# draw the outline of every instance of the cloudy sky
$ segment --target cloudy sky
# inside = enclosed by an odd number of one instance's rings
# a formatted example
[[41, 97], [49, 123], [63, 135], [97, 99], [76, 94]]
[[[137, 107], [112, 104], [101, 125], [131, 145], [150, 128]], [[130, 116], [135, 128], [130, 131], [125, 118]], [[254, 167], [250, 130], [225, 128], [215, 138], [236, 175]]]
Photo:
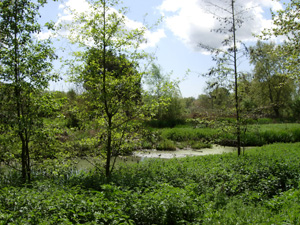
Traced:
[[[129, 26], [137, 26], [145, 21], [149, 24], [153, 24], [163, 16], [163, 20], [159, 26], [147, 32], [147, 45], [143, 46], [144, 50], [151, 52], [156, 52], [157, 60], [157, 64], [160, 64], [164, 73], [170, 73], [172, 70], [172, 79], [178, 78], [181, 80], [180, 87], [183, 97], [187, 97], [191, 96], [195, 97], [204, 92], [205, 86], [205, 79], [198, 75], [206, 72], [210, 67], [214, 65], [209, 55], [203, 49], [199, 48], [199, 43], [206, 44], [217, 48], [225, 37], [210, 31], [219, 27], [219, 24], [212, 14], [226, 16], [225, 12], [218, 10], [210, 4], [208, 0], [123, 0], [123, 6], [129, 7], [129, 11], [127, 15]], [[256, 40], [252, 34], [259, 34], [262, 29], [271, 27], [271, 20], [270, 9], [275, 10], [281, 9], [282, 5], [278, 1], [266, 0], [237, 0], [237, 10], [244, 9], [248, 10], [242, 14], [246, 18], [243, 25], [238, 31], [238, 38], [249, 45], [255, 44]], [[42, 22], [50, 19], [54, 21], [71, 20], [71, 18], [64, 9], [65, 5], [80, 11], [88, 10], [88, 4], [83, 0], [65, 0], [58, 2], [51, 2], [41, 11], [42, 17]], [[52, 84], [51, 89], [57, 90], [66, 89], [70, 86], [61, 82], [57, 84]], [[228, 6], [228, 0], [210, 0], [218, 7], [226, 8], [226, 2]], [[192, 71], [186, 75], [187, 70]], [[247, 64], [244, 68], [248, 68]]]

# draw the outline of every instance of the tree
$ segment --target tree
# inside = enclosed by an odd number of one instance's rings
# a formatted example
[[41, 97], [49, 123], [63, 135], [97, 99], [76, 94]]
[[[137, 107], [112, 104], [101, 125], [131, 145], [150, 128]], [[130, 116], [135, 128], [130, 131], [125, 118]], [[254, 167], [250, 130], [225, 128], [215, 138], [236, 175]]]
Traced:
[[277, 54], [279, 54], [286, 59], [284, 63], [285, 66], [288, 70], [290, 75], [299, 79], [299, 71], [300, 45], [299, 41], [300, 37], [300, 21], [299, 23], [300, 17], [300, 0], [290, 0], [288, 4], [284, 4], [285, 8], [276, 12], [272, 12], [272, 18], [274, 26], [270, 29], [267, 29], [262, 32], [262, 38], [268, 39], [272, 36], [278, 37], [282, 36], [286, 38], [285, 45], [282, 45], [282, 48], [278, 48]]
[[182, 118], [183, 109], [180, 101], [181, 95], [178, 85], [179, 81], [170, 81], [170, 74], [163, 74], [162, 69], [159, 65], [152, 64], [150, 72], [145, 78], [145, 82], [147, 86], [150, 96], [151, 101], [156, 102], [157, 106], [157, 112], [155, 118], [161, 121], [168, 121], [173, 123], [177, 120]]
[[142, 103], [141, 79], [144, 74], [139, 65], [139, 61], [148, 57], [148, 55], [138, 49], [140, 45], [144, 40], [143, 36], [146, 28], [145, 27], [133, 29], [126, 28], [126, 11], [123, 7], [118, 11], [113, 8], [119, 5], [117, 0], [101, 0], [97, 1], [89, 1], [90, 5], [89, 12], [79, 14], [73, 11], [74, 21], [69, 27], [70, 31], [69, 39], [73, 42], [82, 47], [82, 51], [78, 51], [73, 54], [76, 58], [77, 64], [70, 64], [74, 80], [84, 85], [85, 89], [84, 96], [96, 122], [99, 128], [98, 140], [103, 144], [104, 154], [99, 153], [105, 158], [105, 175], [109, 179], [114, 168], [114, 162], [111, 163], [112, 157], [120, 155], [129, 143], [135, 140], [138, 123], [145, 118], [145, 112], [148, 108]]
[[238, 49], [238, 43], [242, 46], [244, 46], [242, 42], [237, 40], [237, 29], [241, 27], [245, 19], [243, 14], [249, 9], [245, 9], [240, 6], [237, 11], [237, 5], [235, 0], [232, 0], [224, 2], [227, 7], [223, 7], [216, 3], [211, 1], [209, 2], [210, 6], [214, 8], [216, 12], [220, 11], [227, 16], [219, 15], [213, 11], [213, 14], [220, 23], [220, 28], [212, 31], [223, 34], [228, 36], [222, 41], [223, 48], [218, 49], [210, 46], [205, 45], [200, 42], [199, 46], [211, 52], [213, 59], [216, 63], [216, 66], [211, 68], [208, 73], [209, 76], [217, 76], [219, 80], [227, 80], [229, 75], [233, 76], [234, 84], [235, 107], [236, 115], [236, 127], [237, 143], [238, 155], [242, 154], [241, 153], [241, 142], [240, 138], [241, 134], [240, 122], [240, 101], [238, 93], [238, 79], [239, 75], [238, 68], [238, 60], [245, 55], [246, 52], [242, 48]]
[[206, 91], [209, 98], [211, 102], [211, 109], [214, 110], [219, 110], [223, 112], [230, 108], [230, 100], [231, 102], [230, 96], [230, 92], [226, 87], [222, 87], [218, 82], [207, 82], [207, 86]]
[[289, 102], [291, 103], [292, 93], [294, 89], [293, 81], [288, 75], [288, 70], [283, 66], [286, 60], [286, 58], [279, 55], [276, 53], [281, 50], [281, 46], [277, 46], [273, 43], [265, 43], [258, 41], [255, 47], [250, 47], [250, 63], [254, 65], [254, 79], [253, 81], [258, 89], [257, 91], [259, 95], [258, 100], [263, 101], [259, 104], [265, 106], [269, 104], [273, 111], [276, 118], [282, 117], [280, 110], [287, 107]]
[[37, 40], [34, 35], [41, 31], [41, 27], [37, 21], [39, 14], [38, 9], [46, 4], [46, 1], [40, 1], [34, 2], [27, 0], [4, 0], [0, 2], [0, 29], [1, 33], [0, 52], [0, 72], [1, 119], [2, 131], [11, 140], [5, 139], [6, 144], [12, 140], [10, 138], [16, 137], [20, 140], [21, 152], [22, 177], [24, 182], [31, 181], [31, 171], [30, 144], [34, 136], [42, 125], [40, 116], [45, 107], [41, 93], [48, 85], [48, 82], [57, 78], [51, 72], [52, 66], [51, 61], [57, 58], [52, 48], [50, 40]]
[[253, 81], [253, 74], [251, 73], [243, 73], [239, 78], [239, 93], [241, 100], [241, 110], [242, 112], [246, 112], [247, 115], [251, 117], [257, 117], [256, 113], [260, 110], [258, 104], [257, 100], [259, 92]]
[[184, 110], [184, 118], [189, 118], [193, 116], [195, 107], [194, 106], [196, 99], [193, 97], [184, 97], [186, 98], [182, 98], [182, 102]]

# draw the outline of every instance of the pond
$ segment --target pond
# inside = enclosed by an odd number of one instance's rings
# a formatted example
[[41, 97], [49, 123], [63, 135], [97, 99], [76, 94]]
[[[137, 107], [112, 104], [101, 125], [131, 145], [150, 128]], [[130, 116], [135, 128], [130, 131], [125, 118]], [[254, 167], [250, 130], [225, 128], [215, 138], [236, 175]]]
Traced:
[[[236, 147], [229, 147], [217, 145], [213, 145], [213, 147], [211, 148], [205, 148], [200, 150], [188, 149], [179, 150], [173, 151], [168, 151], [146, 150], [142, 150], [133, 152], [133, 155], [129, 156], [121, 156], [117, 157], [116, 162], [117, 166], [120, 163], [124, 163], [129, 164], [134, 163], [138, 163], [144, 160], [154, 158], [169, 159], [173, 158], [177, 158], [191, 156], [202, 156], [212, 154], [219, 154], [237, 152], [237, 151]], [[96, 164], [101, 162], [102, 161], [98, 158], [87, 158], [83, 159], [78, 159], [77, 166], [78, 169], [82, 169], [93, 168], [93, 164]], [[249, 149], [249, 147], [248, 147], [244, 149]], [[103, 160], [102, 163], [104, 163]]]
[[231, 153], [237, 151], [236, 147], [229, 147], [217, 145], [213, 145], [213, 147], [211, 148], [206, 148], [198, 150], [192, 149], [185, 149], [173, 151], [165, 151], [149, 150], [135, 151], [132, 156], [138, 157], [142, 160], [149, 158], [160, 158], [167, 159], [190, 156], [201, 156], [205, 155], [214, 154]]

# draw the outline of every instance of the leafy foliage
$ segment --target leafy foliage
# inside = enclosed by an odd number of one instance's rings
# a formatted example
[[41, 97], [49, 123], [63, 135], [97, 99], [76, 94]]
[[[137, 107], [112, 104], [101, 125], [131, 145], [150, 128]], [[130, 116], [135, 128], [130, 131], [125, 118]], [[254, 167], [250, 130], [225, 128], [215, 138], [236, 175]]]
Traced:
[[100, 1], [89, 1], [89, 11], [84, 13], [72, 12], [74, 19], [73, 23], [68, 26], [71, 32], [68, 38], [71, 42], [82, 47], [82, 51], [72, 52], [76, 60], [69, 63], [72, 79], [85, 88], [83, 95], [87, 107], [84, 111], [86, 112], [85, 119], [95, 121], [96, 127], [98, 132], [97, 137], [100, 144], [100, 149], [99, 154], [103, 157], [106, 162], [105, 167], [105, 174], [109, 179], [115, 163], [111, 164], [111, 158], [126, 153], [128, 146], [136, 140], [137, 132], [140, 126], [140, 122], [151, 114], [152, 105], [143, 104], [142, 100], [141, 79], [145, 73], [139, 65], [140, 60], [147, 60], [149, 55], [137, 49], [144, 41], [144, 34], [147, 27], [142, 27], [134, 29], [126, 28], [125, 7], [117, 11], [112, 7], [119, 6], [119, 2], [115, 0], [102, 0]]
[[[1, 32], [0, 49], [0, 92], [1, 100], [0, 109], [1, 113], [0, 120], [1, 124], [0, 131], [6, 137], [14, 138], [11, 140], [4, 139], [4, 145], [10, 145], [14, 142], [14, 147], [18, 146], [19, 152], [14, 156], [21, 160], [23, 182], [30, 181], [31, 159], [31, 142], [37, 137], [42, 125], [41, 117], [47, 114], [52, 114], [51, 99], [41, 93], [47, 87], [50, 80], [56, 80], [57, 76], [51, 73], [52, 67], [52, 61], [57, 58], [49, 40], [36, 40], [35, 35], [41, 31], [41, 27], [37, 20], [39, 13], [38, 9], [44, 5], [47, 1], [40, 1], [34, 2], [26, 0], [15, 1], [5, 0], [0, 2], [0, 28]], [[5, 150], [9, 149], [5, 146]]]
[[291, 104], [293, 91], [295, 89], [293, 80], [287, 76], [289, 72], [284, 66], [286, 59], [282, 57], [277, 55], [277, 52], [280, 51], [281, 46], [276, 46], [274, 43], [268, 44], [259, 41], [255, 47], [250, 48], [250, 62], [255, 66], [254, 71], [254, 78], [252, 82], [252, 89], [256, 90], [253, 96], [255, 99], [254, 101], [266, 108], [268, 107], [272, 109], [274, 117], [278, 118], [282, 117], [283, 113], [282, 111], [287, 108]]
[[148, 160], [140, 163], [117, 167], [117, 173], [112, 173], [111, 184], [106, 184], [105, 176], [97, 171], [66, 171], [59, 175], [53, 173], [53, 179], [46, 179], [34, 183], [30, 186], [17, 187], [7, 183], [1, 183], [0, 208], [1, 221], [5, 223], [65, 223], [130, 224], [204, 224], [271, 223], [278, 223], [278, 221], [297, 224], [299, 211], [299, 176], [300, 172], [299, 161], [299, 143], [295, 144], [276, 144], [250, 150], [242, 158], [232, 154], [215, 155], [199, 157], [190, 157], [182, 159], [162, 160]]
[[285, 44], [281, 48], [277, 53], [280, 57], [284, 57], [286, 60], [284, 64], [283, 64], [289, 72], [288, 75], [294, 78], [299, 78], [299, 65], [298, 61], [299, 55], [299, 31], [300, 27], [299, 18], [300, 18], [299, 11], [300, 7], [299, 0], [292, 0], [287, 3], [283, 4], [285, 5], [284, 9], [279, 10], [275, 12], [272, 12], [272, 19], [275, 26], [271, 29], [267, 29], [262, 32], [262, 38], [268, 39], [273, 36], [279, 37], [282, 36], [286, 38]]

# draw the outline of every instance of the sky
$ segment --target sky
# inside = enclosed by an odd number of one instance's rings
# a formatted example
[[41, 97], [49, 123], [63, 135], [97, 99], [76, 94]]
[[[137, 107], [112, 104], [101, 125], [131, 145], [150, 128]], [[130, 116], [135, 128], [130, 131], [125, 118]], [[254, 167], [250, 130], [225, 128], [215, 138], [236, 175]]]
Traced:
[[[210, 67], [215, 66], [209, 53], [199, 47], [199, 43], [205, 44], [214, 47], [221, 47], [221, 43], [224, 38], [223, 34], [217, 34], [210, 31], [219, 27], [220, 25], [213, 15], [225, 16], [224, 11], [218, 10], [210, 4], [208, 0], [123, 0], [122, 6], [128, 7], [128, 12], [126, 16], [128, 19], [128, 26], [141, 26], [144, 21], [148, 24], [155, 24], [158, 20], [162, 18], [162, 22], [157, 26], [147, 32], [147, 44], [143, 46], [143, 50], [150, 52], [154, 52], [157, 59], [155, 63], [160, 65], [164, 74], [171, 74], [171, 79], [176, 79], [180, 80], [179, 86], [183, 97], [197, 97], [205, 92], [207, 78], [200, 75], [207, 72]], [[249, 45], [255, 45], [257, 40], [252, 34], [259, 34], [265, 28], [271, 28], [272, 24], [270, 9], [274, 11], [282, 9], [283, 5], [279, 1], [265, 0], [237, 0], [236, 10], [247, 9], [242, 16], [246, 18], [244, 23], [237, 33], [238, 39]], [[40, 11], [42, 16], [41, 23], [51, 20], [55, 22], [64, 20], [69, 21], [72, 19], [65, 9], [65, 6], [69, 6], [74, 9], [80, 11], [87, 9], [87, 4], [85, 0], [65, 0], [57, 2], [50, 2]], [[66, 90], [73, 86], [65, 82], [66, 76], [64, 80], [58, 83], [51, 83], [50, 90]], [[228, 6], [228, 0], [212, 0], [210, 1], [218, 7], [224, 7]], [[242, 69], [251, 70], [247, 62], [243, 62], [247, 65], [242, 66]], [[69, 43], [61, 42], [56, 47], [64, 47]], [[48, 36], [46, 31], [39, 36]]]

